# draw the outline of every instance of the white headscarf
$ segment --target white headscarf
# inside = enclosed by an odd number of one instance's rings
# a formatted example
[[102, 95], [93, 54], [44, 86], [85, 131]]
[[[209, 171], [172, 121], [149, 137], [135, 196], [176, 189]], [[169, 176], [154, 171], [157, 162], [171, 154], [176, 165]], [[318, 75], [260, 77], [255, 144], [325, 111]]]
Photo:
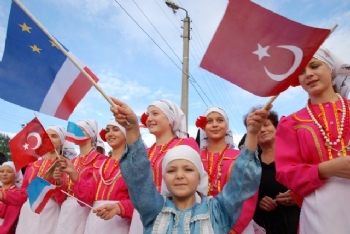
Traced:
[[115, 121], [115, 118], [112, 118], [112, 120], [111, 118], [107, 124], [108, 125], [110, 125], [118, 127], [123, 133], [126, 138], [126, 131], [124, 127], [119, 124], [119, 123]]
[[150, 104], [150, 106], [155, 106], [161, 110], [167, 117], [171, 125], [173, 131], [175, 135], [179, 138], [188, 138], [187, 132], [186, 129], [186, 116], [177, 104], [169, 100], [158, 100]]
[[[99, 140], [102, 141], [102, 139], [100, 139], [99, 132], [99, 127], [97, 121], [92, 119], [84, 119], [86, 120], [81, 120], [77, 122], [77, 124], [78, 126], [83, 128], [88, 134], [90, 137], [92, 142], [92, 146], [95, 147], [96, 147]], [[104, 146], [103, 147], [104, 149]]]
[[[199, 173], [200, 177], [200, 183], [197, 188], [197, 192], [198, 192], [204, 195], [207, 195], [208, 187], [208, 175], [206, 171], [204, 169], [199, 153], [191, 147], [187, 145], [179, 145], [171, 149], [166, 153], [162, 162], [162, 175], [165, 175], [165, 171], [167, 166], [171, 161], [179, 159], [184, 159], [189, 161], [193, 163], [196, 167]], [[167, 197], [171, 197], [171, 194], [167, 188], [167, 187], [163, 178], [162, 180], [161, 193], [162, 195]]]
[[75, 146], [74, 143], [67, 141], [66, 141], [63, 146], [63, 150], [62, 148], [63, 154], [64, 156], [70, 158], [68, 159], [72, 159], [78, 155], [74, 147]]
[[66, 130], [64, 127], [56, 125], [51, 125], [53, 126], [50, 126], [46, 129], [50, 129], [54, 131], [58, 134], [61, 141], [62, 146], [65, 142]]
[[326, 48], [324, 47], [320, 47], [313, 57], [316, 58], [321, 61], [328, 65], [332, 72], [332, 77], [334, 80], [334, 84], [337, 88], [341, 96], [346, 97], [348, 96], [350, 89], [350, 64], [348, 63], [343, 62], [339, 57], [335, 55]]
[[[232, 134], [232, 130], [230, 129], [228, 116], [227, 116], [226, 112], [222, 109], [217, 107], [213, 107], [208, 109], [207, 109], [203, 116], [207, 117], [210, 113], [215, 112], [216, 112], [222, 115], [224, 118], [227, 124], [226, 136], [225, 137], [225, 142], [231, 146], [232, 147], [234, 147], [233, 137]], [[207, 135], [204, 130], [200, 129], [200, 148], [201, 150], [207, 147], [208, 145], [208, 139]]]
[[7, 161], [9, 162], [4, 162], [1, 166], [1, 167], [4, 166], [10, 166], [13, 170], [15, 173], [15, 185], [18, 189], [19, 188], [22, 186], [23, 179], [23, 175], [20, 169], [17, 173], [16, 171], [14, 163], [11, 161]]

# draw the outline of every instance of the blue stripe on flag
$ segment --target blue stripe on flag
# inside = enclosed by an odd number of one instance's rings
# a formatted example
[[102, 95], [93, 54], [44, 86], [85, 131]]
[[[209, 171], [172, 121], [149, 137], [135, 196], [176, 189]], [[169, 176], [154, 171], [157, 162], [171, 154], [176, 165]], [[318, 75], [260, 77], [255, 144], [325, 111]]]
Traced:
[[30, 205], [31, 208], [34, 203], [35, 203], [46, 186], [51, 186], [51, 184], [49, 182], [39, 177], [37, 177], [32, 180], [32, 182], [28, 185], [27, 190], [27, 192]]
[[46, 95], [51, 86], [56, 75], [66, 59], [66, 56], [56, 47], [51, 43], [49, 39], [23, 11], [19, 7], [15, 2], [12, 2], [7, 31], [4, 54], [0, 66], [0, 98], [27, 108], [34, 110], [39, 110]]
[[72, 122], [68, 122], [67, 131], [69, 133], [71, 133], [75, 136], [79, 138], [87, 138], [83, 131], [81, 129], [78, 125]]

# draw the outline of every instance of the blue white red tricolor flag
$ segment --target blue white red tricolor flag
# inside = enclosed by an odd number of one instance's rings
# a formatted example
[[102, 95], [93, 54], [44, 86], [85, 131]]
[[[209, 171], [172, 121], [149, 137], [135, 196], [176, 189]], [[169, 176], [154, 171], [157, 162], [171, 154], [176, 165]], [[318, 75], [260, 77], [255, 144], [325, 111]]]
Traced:
[[86, 136], [79, 126], [76, 124], [72, 122], [68, 122], [66, 137], [66, 141], [67, 140], [76, 144], [79, 145], [86, 142], [91, 137]]
[[[80, 101], [90, 89], [92, 85], [81, 72], [63, 53], [58, 47], [30, 18], [13, 0], [11, 8], [7, 31], [4, 54], [0, 66], [0, 98], [23, 107], [63, 119], [68, 119], [70, 115]], [[78, 59], [74, 60], [97, 82], [98, 78], [82, 63]]]
[[56, 186], [53, 185], [47, 181], [39, 177], [35, 177], [32, 181], [27, 187], [27, 191], [29, 202], [31, 208], [35, 213], [40, 214], [49, 200], [54, 194], [57, 190]]

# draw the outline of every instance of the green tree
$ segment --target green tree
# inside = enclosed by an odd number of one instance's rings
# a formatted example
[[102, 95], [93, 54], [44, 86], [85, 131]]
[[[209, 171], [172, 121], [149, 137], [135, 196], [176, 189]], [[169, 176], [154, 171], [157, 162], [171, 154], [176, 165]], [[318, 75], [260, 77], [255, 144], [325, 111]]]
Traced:
[[0, 134], [0, 152], [2, 152], [6, 155], [7, 155], [8, 158], [11, 159], [10, 149], [9, 147], [9, 143], [10, 137], [8, 135], [1, 133]]

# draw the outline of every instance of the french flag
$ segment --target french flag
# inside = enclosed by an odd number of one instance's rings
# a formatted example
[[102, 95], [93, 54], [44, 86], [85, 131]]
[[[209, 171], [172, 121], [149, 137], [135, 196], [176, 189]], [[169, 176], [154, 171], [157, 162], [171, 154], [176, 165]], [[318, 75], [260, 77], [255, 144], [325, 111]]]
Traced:
[[[76, 66], [59, 50], [57, 46], [28, 16], [13, 0], [12, 2], [6, 37], [4, 54], [0, 66], [0, 98], [23, 107], [63, 119], [67, 120], [77, 105], [90, 89], [93, 85]], [[80, 61], [70, 52], [68, 52], [75, 60], [92, 78], [96, 83], [99, 79]]]
[[78, 125], [72, 122], [68, 122], [66, 137], [66, 141], [67, 140], [76, 144], [79, 145], [86, 142], [86, 141], [91, 138], [87, 137]]
[[31, 208], [35, 213], [40, 214], [49, 200], [54, 194], [57, 190], [56, 186], [53, 185], [47, 181], [39, 177], [35, 177], [32, 181], [27, 187], [27, 191], [29, 202]]

